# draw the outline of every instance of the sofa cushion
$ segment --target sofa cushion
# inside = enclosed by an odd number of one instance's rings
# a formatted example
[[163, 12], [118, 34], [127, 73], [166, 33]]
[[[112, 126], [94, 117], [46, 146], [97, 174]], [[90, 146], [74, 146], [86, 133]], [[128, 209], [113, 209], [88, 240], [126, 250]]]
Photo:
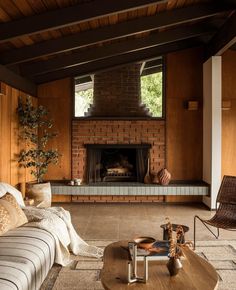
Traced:
[[1, 199], [0, 197], [0, 235], [6, 232], [11, 229], [13, 229], [27, 223], [27, 218], [15, 199], [10, 193], [6, 193]]
[[0, 289], [4, 289], [3, 284], [7, 289], [32, 290], [38, 290], [48, 273], [54, 262], [55, 256], [55, 241], [52, 235], [48, 232], [44, 230], [32, 227], [24, 226], [9, 231], [0, 237]]

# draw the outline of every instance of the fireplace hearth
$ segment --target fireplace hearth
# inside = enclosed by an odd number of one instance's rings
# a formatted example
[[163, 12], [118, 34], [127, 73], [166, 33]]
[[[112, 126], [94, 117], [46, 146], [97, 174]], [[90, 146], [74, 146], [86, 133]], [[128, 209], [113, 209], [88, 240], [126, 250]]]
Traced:
[[147, 162], [149, 154], [150, 144], [136, 144], [132, 145], [118, 144], [111, 145], [105, 144], [90, 144], [86, 145], [87, 153], [87, 183], [110, 182], [143, 182], [144, 177], [147, 170]]

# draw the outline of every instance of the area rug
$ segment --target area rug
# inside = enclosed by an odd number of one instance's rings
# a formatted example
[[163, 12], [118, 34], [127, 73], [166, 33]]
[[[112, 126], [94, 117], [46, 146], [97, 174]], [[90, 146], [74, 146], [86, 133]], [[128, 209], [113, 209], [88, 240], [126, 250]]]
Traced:
[[[68, 267], [63, 267], [56, 265], [52, 267], [40, 290], [104, 290], [100, 280], [100, 274], [103, 264], [102, 259], [98, 260], [93, 258], [80, 257], [76, 256], [72, 256], [73, 261]], [[196, 253], [211, 263], [215, 268], [219, 276], [219, 290], [236, 290], [236, 240], [216, 240], [214, 241], [199, 241], [197, 244], [197, 248]], [[91, 240], [87, 243], [103, 248], [114, 241], [108, 240], [99, 241]], [[184, 289], [188, 290], [192, 289]]]

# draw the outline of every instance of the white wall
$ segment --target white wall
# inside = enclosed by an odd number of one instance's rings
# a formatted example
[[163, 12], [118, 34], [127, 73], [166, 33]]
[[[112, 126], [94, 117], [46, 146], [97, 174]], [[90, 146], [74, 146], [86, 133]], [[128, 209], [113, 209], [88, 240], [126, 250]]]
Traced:
[[221, 181], [221, 120], [222, 116], [221, 112], [222, 94], [222, 90], [221, 85], [222, 79], [221, 56], [214, 56], [209, 59], [204, 63], [203, 68], [203, 180], [211, 185], [211, 197], [204, 197], [203, 201], [209, 208], [214, 209], [217, 196]]

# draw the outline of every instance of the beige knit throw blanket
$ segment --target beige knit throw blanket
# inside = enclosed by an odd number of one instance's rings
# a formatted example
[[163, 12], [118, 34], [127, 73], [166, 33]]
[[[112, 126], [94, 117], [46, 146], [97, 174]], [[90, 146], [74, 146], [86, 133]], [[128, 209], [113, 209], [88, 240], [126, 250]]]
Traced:
[[76, 232], [71, 222], [71, 218], [70, 213], [61, 207], [39, 208], [29, 206], [31, 207], [22, 208], [28, 219], [29, 223], [23, 226], [36, 227], [45, 230], [49, 232], [54, 236], [56, 243], [56, 253], [55, 262], [63, 266], [67, 265], [71, 262], [70, 255], [70, 250], [73, 254], [78, 255], [99, 258], [103, 256], [103, 249], [93, 246], [87, 244]]

